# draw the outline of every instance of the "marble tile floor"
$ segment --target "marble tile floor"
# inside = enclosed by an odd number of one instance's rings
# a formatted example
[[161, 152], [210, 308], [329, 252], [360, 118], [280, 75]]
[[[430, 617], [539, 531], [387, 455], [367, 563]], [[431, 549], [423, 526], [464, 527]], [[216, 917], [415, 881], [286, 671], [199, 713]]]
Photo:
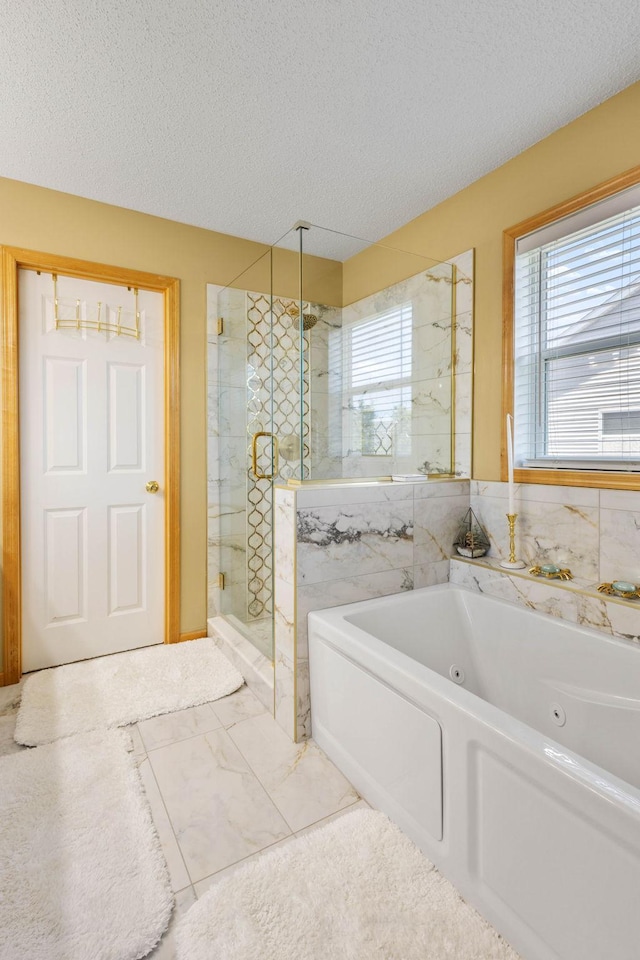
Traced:
[[[245, 685], [232, 695], [214, 702], [146, 720], [131, 726], [134, 752], [168, 866], [176, 903], [171, 925], [157, 948], [148, 956], [153, 960], [174, 960], [173, 929], [178, 918], [216, 881], [248, 860], [342, 814], [367, 805], [348, 782], [312, 741], [294, 745], [250, 690]], [[6, 727], [15, 725], [16, 705], [0, 703], [0, 712]]]

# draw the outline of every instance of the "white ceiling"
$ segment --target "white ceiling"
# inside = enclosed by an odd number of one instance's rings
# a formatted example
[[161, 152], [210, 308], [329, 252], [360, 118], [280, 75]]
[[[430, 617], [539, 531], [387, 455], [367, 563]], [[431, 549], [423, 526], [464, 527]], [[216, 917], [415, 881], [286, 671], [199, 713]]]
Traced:
[[2, 0], [0, 9], [0, 175], [21, 180], [263, 242], [273, 242], [300, 218], [373, 240], [382, 237], [640, 78], [638, 0], [322, 0]]

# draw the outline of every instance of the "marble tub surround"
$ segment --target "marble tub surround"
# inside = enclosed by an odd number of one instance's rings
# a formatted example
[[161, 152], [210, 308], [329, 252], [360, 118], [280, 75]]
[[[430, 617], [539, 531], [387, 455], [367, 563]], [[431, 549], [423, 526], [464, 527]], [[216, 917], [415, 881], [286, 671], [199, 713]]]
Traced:
[[595, 582], [578, 578], [571, 581], [542, 580], [525, 571], [507, 572], [498, 566], [498, 561], [485, 557], [474, 559], [459, 558], [451, 560], [450, 581], [473, 590], [506, 600], [582, 626], [591, 627], [611, 636], [630, 641], [640, 645], [640, 602], [623, 600], [599, 594]]
[[[515, 484], [515, 505], [518, 516], [516, 530], [516, 554], [528, 565], [552, 563], [570, 569], [575, 578], [590, 583], [623, 580], [640, 583], [640, 492], [537, 484]], [[470, 485], [470, 504], [491, 540], [490, 555], [499, 559], [508, 559], [507, 496], [507, 483], [474, 481]]]
[[296, 740], [310, 736], [310, 714], [308, 670], [307, 614], [311, 611], [354, 601], [374, 598], [447, 581], [452, 542], [469, 504], [469, 480], [432, 480], [415, 483], [373, 482], [301, 486], [296, 489], [275, 488], [277, 572], [275, 588], [276, 616], [275, 688], [277, 722]]

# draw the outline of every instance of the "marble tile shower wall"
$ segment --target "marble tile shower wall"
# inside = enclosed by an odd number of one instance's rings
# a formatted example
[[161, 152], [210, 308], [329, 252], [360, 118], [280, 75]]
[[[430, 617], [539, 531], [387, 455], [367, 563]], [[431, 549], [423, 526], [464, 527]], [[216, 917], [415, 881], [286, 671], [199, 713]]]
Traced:
[[[448, 471], [451, 463], [452, 358], [455, 362], [456, 445], [454, 452], [454, 471], [458, 476], [469, 477], [471, 470], [471, 452], [472, 328], [474, 251], [470, 250], [459, 256], [344, 307], [342, 313], [343, 327], [410, 302], [412, 310], [411, 454], [383, 459], [344, 452], [341, 477], [362, 477], [385, 474]], [[452, 355], [452, 309], [455, 309], [455, 356]], [[455, 298], [452, 298], [452, 267], [455, 268]], [[348, 398], [344, 399], [343, 417], [348, 418]], [[343, 441], [348, 445], [348, 435]]]
[[275, 546], [277, 574], [275, 588], [276, 618], [276, 719], [293, 738], [302, 739], [310, 735], [310, 715], [307, 626], [307, 613], [334, 605], [368, 599], [442, 582], [448, 579], [452, 543], [469, 504], [469, 480], [406, 484], [390, 483], [351, 484], [276, 490]]
[[[218, 304], [219, 286], [207, 286], [207, 461], [208, 501], [208, 618], [222, 613], [221, 596], [218, 584], [218, 573], [223, 568], [225, 573], [225, 610], [241, 609], [246, 605], [247, 585], [246, 562], [246, 488], [242, 466], [246, 461], [246, 312], [245, 297], [243, 291], [228, 289], [223, 292], [224, 302]], [[223, 348], [226, 353], [226, 363], [219, 364], [220, 343], [216, 328], [220, 307], [225, 317], [225, 335]], [[232, 482], [238, 475], [243, 478], [242, 484]]]

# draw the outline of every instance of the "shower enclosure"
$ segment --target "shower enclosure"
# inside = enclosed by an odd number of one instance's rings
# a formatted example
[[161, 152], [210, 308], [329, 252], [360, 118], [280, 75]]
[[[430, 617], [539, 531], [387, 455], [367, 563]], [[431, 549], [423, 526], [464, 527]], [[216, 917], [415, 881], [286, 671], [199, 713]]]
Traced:
[[274, 577], [278, 575], [273, 533], [273, 487], [324, 481], [367, 481], [390, 478], [451, 476], [455, 472], [453, 427], [455, 346], [455, 268], [450, 265], [301, 222], [215, 295], [209, 306], [209, 616], [221, 615], [268, 659], [273, 659]]

